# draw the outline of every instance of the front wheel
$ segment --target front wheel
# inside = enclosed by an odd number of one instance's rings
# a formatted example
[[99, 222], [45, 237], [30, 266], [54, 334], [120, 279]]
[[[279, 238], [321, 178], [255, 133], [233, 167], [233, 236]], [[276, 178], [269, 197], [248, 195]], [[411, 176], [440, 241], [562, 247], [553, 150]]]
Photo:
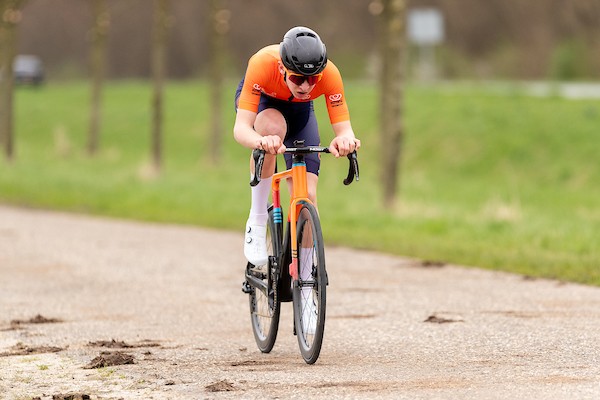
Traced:
[[326, 304], [326, 292], [327, 278], [325, 264], [324, 246], [321, 227], [316, 209], [313, 205], [306, 203], [301, 208], [297, 223], [298, 274], [299, 279], [293, 282], [293, 300], [295, 328], [299, 345], [300, 351], [306, 363], [311, 364], [315, 363], [320, 353], [324, 333]]

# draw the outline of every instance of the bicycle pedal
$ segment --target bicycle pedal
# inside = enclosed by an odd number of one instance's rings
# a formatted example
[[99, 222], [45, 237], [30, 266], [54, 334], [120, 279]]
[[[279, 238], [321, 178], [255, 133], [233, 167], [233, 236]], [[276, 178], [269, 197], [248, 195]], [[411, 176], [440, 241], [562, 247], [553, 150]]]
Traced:
[[245, 280], [242, 284], [242, 292], [248, 294], [252, 293], [252, 288], [250, 284], [246, 281]]

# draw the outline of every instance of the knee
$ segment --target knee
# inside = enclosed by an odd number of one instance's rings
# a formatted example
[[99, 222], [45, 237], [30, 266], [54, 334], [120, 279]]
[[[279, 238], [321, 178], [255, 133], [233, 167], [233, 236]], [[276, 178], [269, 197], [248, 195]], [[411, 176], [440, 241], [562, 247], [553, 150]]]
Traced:
[[315, 205], [316, 207], [317, 203], [317, 194], [318, 176], [314, 174], [308, 172], [307, 177], [308, 182], [307, 187], [308, 197]]
[[308, 197], [315, 206], [317, 205], [317, 192], [316, 188], [309, 188], [308, 191]]
[[284, 138], [287, 130], [287, 124], [285, 119], [281, 113], [277, 110], [273, 109], [266, 109], [259, 113], [257, 116], [254, 127], [256, 131], [263, 136], [275, 135]]

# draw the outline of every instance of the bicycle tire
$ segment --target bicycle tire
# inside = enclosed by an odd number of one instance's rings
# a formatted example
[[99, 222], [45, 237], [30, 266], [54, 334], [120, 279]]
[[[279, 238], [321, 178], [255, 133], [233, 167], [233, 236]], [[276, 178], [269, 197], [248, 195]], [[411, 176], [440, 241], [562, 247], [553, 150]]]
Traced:
[[277, 337], [280, 315], [281, 304], [278, 293], [279, 268], [275, 263], [278, 258], [276, 252], [281, 246], [277, 245], [276, 241], [278, 236], [273, 234], [277, 228], [273, 218], [272, 210], [270, 207], [267, 228], [267, 245], [269, 257], [267, 272], [254, 272], [252, 264], [248, 264], [248, 271], [249, 272], [266, 284], [266, 292], [256, 287], [252, 287], [249, 296], [249, 301], [252, 329], [256, 343], [260, 351], [264, 353], [269, 353], [272, 349], [275, 343]]
[[[312, 364], [316, 362], [320, 354], [324, 333], [326, 310], [326, 292], [327, 280], [323, 239], [321, 227], [316, 208], [312, 204], [306, 203], [301, 207], [297, 223], [297, 239], [299, 278], [293, 282], [293, 302], [295, 329], [301, 354], [307, 364]], [[304, 268], [309, 268], [310, 276], [306, 272], [302, 272]]]

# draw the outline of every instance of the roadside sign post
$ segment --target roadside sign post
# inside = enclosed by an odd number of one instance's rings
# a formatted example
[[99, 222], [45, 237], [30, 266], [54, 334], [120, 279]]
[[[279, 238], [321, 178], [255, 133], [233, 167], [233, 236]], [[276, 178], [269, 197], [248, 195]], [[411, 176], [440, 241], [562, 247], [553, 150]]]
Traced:
[[415, 44], [418, 48], [417, 77], [421, 80], [429, 81], [435, 79], [437, 75], [437, 69], [435, 57], [435, 47], [444, 42], [444, 20], [441, 11], [435, 8], [416, 8], [409, 11], [408, 16], [408, 38], [411, 43]]

